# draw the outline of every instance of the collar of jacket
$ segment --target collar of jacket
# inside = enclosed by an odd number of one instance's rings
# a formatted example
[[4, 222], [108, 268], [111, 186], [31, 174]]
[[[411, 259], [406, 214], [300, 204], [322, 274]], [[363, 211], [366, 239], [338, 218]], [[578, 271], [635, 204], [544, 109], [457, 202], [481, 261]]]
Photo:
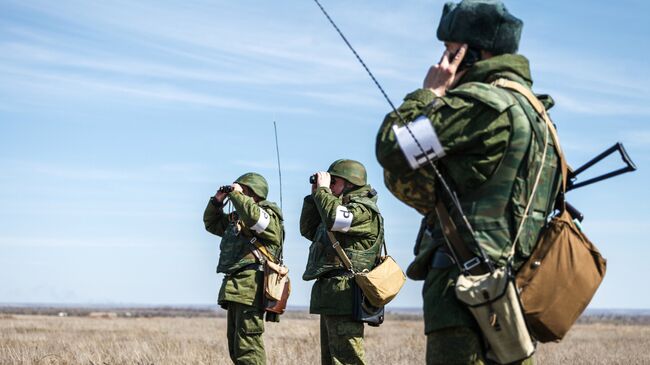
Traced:
[[347, 192], [342, 196], [342, 199], [345, 204], [349, 203], [353, 198], [369, 198], [375, 204], [377, 200], [377, 195], [369, 196], [369, 194], [372, 189], [370, 184], [365, 185], [357, 188]]
[[362, 196], [366, 196], [372, 187], [368, 184], [366, 184], [366, 185], [354, 188], [344, 193], [343, 198], [348, 197]]
[[280, 207], [275, 203], [267, 200], [263, 200], [258, 202], [258, 205], [264, 208], [266, 208], [270, 209], [277, 215], [280, 220], [284, 220], [283, 219], [282, 213]]
[[533, 83], [530, 71], [529, 61], [526, 57], [516, 54], [504, 54], [484, 60], [478, 62], [471, 67], [459, 81], [458, 85], [469, 82], [482, 82], [487, 83], [504, 76], [510, 79], [514, 78], [507, 76], [514, 74], [530, 88]]

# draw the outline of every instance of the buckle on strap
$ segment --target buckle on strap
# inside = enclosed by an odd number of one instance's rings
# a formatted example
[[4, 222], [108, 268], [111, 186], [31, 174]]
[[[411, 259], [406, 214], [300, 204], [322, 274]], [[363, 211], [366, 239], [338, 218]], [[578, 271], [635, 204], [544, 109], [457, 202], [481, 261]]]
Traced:
[[499, 87], [506, 87], [507, 82], [508, 80], [503, 78], [499, 78], [491, 83], [493, 85]]
[[467, 271], [469, 271], [480, 264], [481, 264], [481, 260], [477, 257], [473, 257], [473, 258], [463, 263], [463, 268]]

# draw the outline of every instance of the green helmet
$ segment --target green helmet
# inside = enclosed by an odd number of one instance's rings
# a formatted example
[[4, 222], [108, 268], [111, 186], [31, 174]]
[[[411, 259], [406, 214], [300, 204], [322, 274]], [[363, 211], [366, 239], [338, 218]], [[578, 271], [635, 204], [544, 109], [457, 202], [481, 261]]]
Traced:
[[268, 184], [265, 178], [261, 175], [253, 172], [249, 172], [239, 177], [235, 182], [241, 185], [244, 185], [251, 189], [257, 196], [263, 199], [266, 199], [268, 194]]
[[516, 53], [520, 40], [523, 22], [511, 14], [500, 0], [464, 0], [457, 4], [450, 2], [445, 4], [440, 22], [437, 31], [438, 40], [452, 42], [465, 43], [472, 47], [488, 51], [497, 55], [507, 53]]
[[360, 162], [352, 160], [346, 159], [339, 159], [332, 163], [329, 168], [327, 172], [334, 176], [340, 177], [357, 186], [363, 186], [367, 184], [367, 175], [365, 167]]

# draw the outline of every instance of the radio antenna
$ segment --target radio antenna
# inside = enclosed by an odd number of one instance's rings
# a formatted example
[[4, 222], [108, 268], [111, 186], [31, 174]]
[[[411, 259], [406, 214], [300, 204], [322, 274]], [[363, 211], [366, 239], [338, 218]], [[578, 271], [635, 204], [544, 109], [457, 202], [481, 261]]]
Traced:
[[279, 182], [280, 190], [279, 188], [280, 196], [280, 208], [283, 209], [282, 198], [282, 177], [280, 159], [278, 136], [276, 123], [277, 122], [273, 121], [275, 137], [276, 151], [278, 168], [279, 178]]
[[[458, 213], [464, 224], [474, 238], [475, 237], [473, 228], [464, 213], [457, 197], [441, 174], [412, 131], [407, 123], [397, 109], [373, 74], [336, 24], [318, 0], [313, 0], [354, 55], [358, 61], [363, 67], [392, 109], [395, 114], [406, 129], [423, 155], [445, 191], [458, 211]], [[491, 273], [493, 270], [492, 263], [490, 263], [486, 254], [476, 240], [475, 241], [484, 262], [488, 267]]]

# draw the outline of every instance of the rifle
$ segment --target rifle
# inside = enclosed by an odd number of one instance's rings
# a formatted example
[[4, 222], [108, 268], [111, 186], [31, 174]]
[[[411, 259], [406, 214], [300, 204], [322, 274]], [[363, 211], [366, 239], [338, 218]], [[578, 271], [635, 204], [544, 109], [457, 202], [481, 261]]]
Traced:
[[[568, 180], [567, 192], [576, 189], [602, 181], [628, 172], [636, 171], [637, 167], [631, 159], [621, 142], [618, 142], [606, 150], [590, 160], [578, 168], [569, 173]], [[618, 151], [625, 165], [626, 166], [582, 182], [577, 182], [578, 176], [582, 173], [598, 163], [608, 156]], [[581, 222], [584, 218], [584, 215], [577, 209], [568, 203], [566, 205], [567, 209], [573, 218]]]

